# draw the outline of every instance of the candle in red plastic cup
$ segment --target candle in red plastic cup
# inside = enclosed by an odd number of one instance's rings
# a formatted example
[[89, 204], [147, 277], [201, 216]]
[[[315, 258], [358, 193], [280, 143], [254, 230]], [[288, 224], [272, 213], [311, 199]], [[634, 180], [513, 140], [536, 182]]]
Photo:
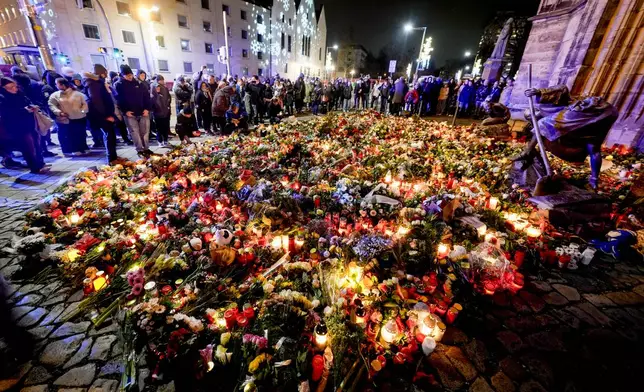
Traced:
[[235, 311], [231, 309], [225, 310], [224, 317], [226, 324], [227, 329], [231, 329], [234, 328], [236, 321]]

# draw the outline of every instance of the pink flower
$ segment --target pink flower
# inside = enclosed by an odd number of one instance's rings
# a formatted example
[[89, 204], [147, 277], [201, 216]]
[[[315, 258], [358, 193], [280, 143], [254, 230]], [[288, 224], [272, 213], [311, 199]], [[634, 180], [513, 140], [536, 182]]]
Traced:
[[141, 284], [134, 284], [132, 288], [132, 294], [135, 296], [139, 296], [142, 294], [143, 290], [143, 285]]

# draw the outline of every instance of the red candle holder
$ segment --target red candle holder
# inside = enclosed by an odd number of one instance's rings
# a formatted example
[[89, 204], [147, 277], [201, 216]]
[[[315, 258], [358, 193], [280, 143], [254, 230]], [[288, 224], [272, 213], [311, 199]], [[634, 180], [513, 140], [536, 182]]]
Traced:
[[243, 328], [247, 327], [249, 323], [249, 319], [243, 314], [238, 314], [236, 317], [236, 322], [239, 327]]
[[224, 317], [226, 324], [227, 329], [231, 329], [234, 328], [236, 321], [236, 310], [230, 309], [229, 309], [225, 311], [224, 316]]
[[255, 314], [254, 309], [252, 306], [248, 306], [244, 308], [243, 312], [244, 316], [248, 319], [250, 319], [254, 318]]
[[445, 315], [448, 309], [448, 306], [446, 302], [444, 301], [439, 301], [436, 307], [435, 311], [437, 315], [443, 316]]

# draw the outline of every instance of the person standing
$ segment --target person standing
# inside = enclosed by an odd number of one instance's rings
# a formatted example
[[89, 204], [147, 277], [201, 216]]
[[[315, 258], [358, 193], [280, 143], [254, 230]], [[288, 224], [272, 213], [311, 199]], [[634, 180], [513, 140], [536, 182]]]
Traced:
[[352, 93], [352, 88], [351, 84], [349, 80], [344, 80], [343, 85], [342, 91], [343, 93], [342, 99], [343, 105], [343, 110], [344, 112], [348, 112], [350, 108], [350, 105]]
[[121, 76], [114, 86], [118, 105], [123, 113], [125, 122], [138, 154], [143, 157], [148, 157], [154, 153], [149, 148], [149, 130], [150, 124], [149, 111], [151, 108], [151, 102], [150, 95], [147, 90], [139, 81], [135, 79], [131, 68], [126, 64], [122, 64], [120, 68]]
[[170, 128], [171, 106], [172, 98], [167, 86], [166, 88], [164, 77], [161, 75], [156, 75], [155, 82], [151, 87], [151, 92], [153, 119], [157, 132], [157, 139], [160, 146], [169, 146], [168, 140]]
[[212, 120], [214, 123], [218, 132], [223, 133], [226, 122], [225, 115], [231, 104], [231, 100], [230, 97], [232, 93], [232, 87], [228, 86], [225, 81], [220, 81], [212, 101], [211, 113], [212, 115]]
[[395, 83], [393, 87], [393, 91], [391, 113], [393, 115], [399, 115], [407, 90], [407, 86], [404, 78], [400, 77]]
[[116, 135], [115, 124], [116, 120], [115, 107], [110, 93], [104, 79], [100, 75], [106, 74], [105, 68], [99, 64], [94, 64], [94, 73], [87, 72], [83, 74], [84, 78], [85, 94], [87, 98], [88, 112], [87, 119], [93, 136], [99, 133], [103, 134], [103, 141], [106, 148], [107, 158], [107, 162], [112, 165], [120, 162], [117, 155], [116, 146]]
[[378, 109], [380, 101], [382, 82], [381, 80], [377, 80], [373, 86], [371, 92], [371, 103], [370, 108], [376, 110]]
[[[245, 87], [247, 96], [249, 94], [249, 99], [251, 111], [251, 117], [256, 125], [261, 122], [262, 117], [260, 100], [263, 99], [262, 94], [262, 86], [259, 82], [259, 77], [256, 75], [254, 75], [249, 83]], [[214, 110], [213, 113], [214, 116]]]
[[195, 104], [198, 114], [196, 119], [201, 119], [203, 128], [209, 135], [214, 135], [212, 124], [212, 110], [213, 96], [207, 83], [204, 82], [200, 84], [200, 88], [195, 98]]
[[[41, 108], [44, 112], [48, 113], [47, 106], [47, 101], [43, 95], [44, 84], [31, 79], [26, 73], [18, 73], [13, 77], [21, 90], [33, 104]], [[43, 157], [53, 157], [58, 156], [54, 153], [49, 151], [47, 146], [49, 144], [53, 145], [50, 138], [50, 131], [48, 131], [46, 135], [41, 136], [41, 145]], [[56, 90], [52, 90], [53, 93]]]
[[84, 154], [88, 148], [86, 141], [86, 128], [88, 107], [85, 95], [74, 88], [70, 82], [65, 78], [60, 78], [56, 80], [58, 91], [51, 95], [48, 102], [51, 113], [55, 116], [55, 120], [58, 125], [59, 130], [58, 135], [62, 151], [65, 156], [79, 156]]
[[387, 113], [387, 106], [389, 101], [390, 95], [390, 87], [391, 89], [390, 83], [388, 78], [386, 78], [383, 82], [380, 87], [381, 92], [380, 97], [380, 113], [385, 114]]
[[30, 101], [24, 93], [19, 90], [18, 86], [14, 80], [3, 76], [0, 80], [0, 119], [2, 123], [3, 134], [0, 137], [0, 151], [2, 149], [3, 165], [7, 156], [14, 149], [21, 152], [32, 173], [39, 174], [48, 172], [50, 165], [45, 165], [42, 154], [42, 149], [40, 145], [40, 136], [36, 129], [34, 113], [38, 108]]
[[310, 100], [311, 102], [311, 110], [313, 115], [317, 116], [323, 91], [319, 81], [316, 81], [315, 86], [312, 91]]
[[460, 88], [458, 93], [459, 113], [467, 115], [472, 97], [474, 94], [474, 89], [472, 85], [472, 80], [468, 80], [463, 82], [463, 84]]
[[173, 90], [176, 100], [176, 110], [177, 116], [184, 107], [191, 106], [191, 101], [193, 93], [190, 84], [186, 83], [184, 76], [180, 76], [176, 78]]
[[297, 113], [301, 113], [303, 108], [304, 102], [306, 95], [306, 88], [303, 74], [300, 74], [294, 85], [294, 90], [295, 108]]
[[449, 88], [447, 83], [444, 83], [440, 90], [439, 95], [436, 114], [439, 115], [444, 115], [446, 110], [448, 97], [449, 95]]
[[478, 119], [484, 111], [483, 104], [490, 92], [489, 81], [484, 79], [481, 84], [476, 88], [475, 97], [475, 115]]

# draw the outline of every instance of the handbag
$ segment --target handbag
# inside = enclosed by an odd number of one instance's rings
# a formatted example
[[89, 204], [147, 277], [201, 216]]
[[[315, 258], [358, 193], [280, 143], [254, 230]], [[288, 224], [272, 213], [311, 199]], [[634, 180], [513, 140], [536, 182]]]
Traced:
[[36, 125], [36, 129], [40, 134], [42, 136], [46, 136], [52, 126], [53, 126], [54, 122], [48, 115], [41, 111], [37, 109], [34, 113]]

